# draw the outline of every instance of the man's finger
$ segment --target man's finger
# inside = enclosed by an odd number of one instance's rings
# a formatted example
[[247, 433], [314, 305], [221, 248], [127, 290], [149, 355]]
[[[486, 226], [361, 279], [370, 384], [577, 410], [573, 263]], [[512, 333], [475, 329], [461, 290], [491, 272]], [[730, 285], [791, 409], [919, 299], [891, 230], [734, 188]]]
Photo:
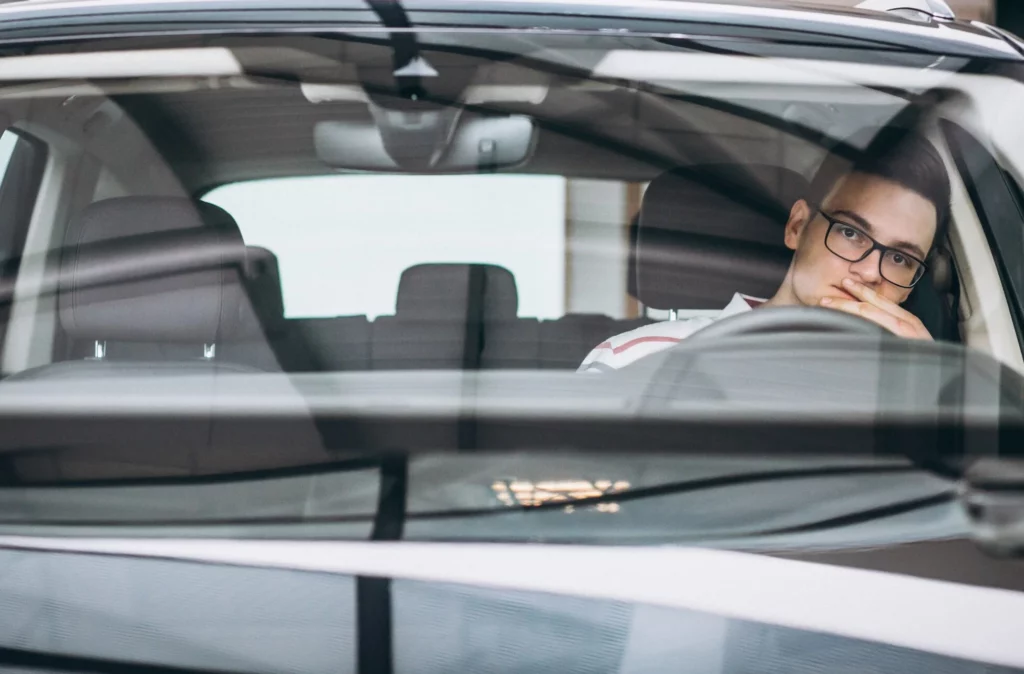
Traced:
[[898, 335], [905, 337], [927, 340], [931, 340], [932, 336], [919, 318], [896, 303], [886, 298], [876, 291], [851, 279], [845, 279], [843, 285], [850, 293], [862, 299], [863, 303], [876, 307], [897, 319], [895, 323], [888, 321], [880, 322], [884, 327], [888, 327]]
[[833, 298], [823, 298], [822, 306], [835, 309], [858, 316], [875, 323], [899, 336], [908, 337], [914, 336], [910, 325], [888, 312], [872, 304], [852, 300]]
[[851, 279], [845, 279], [843, 282], [843, 288], [859, 299], [864, 302], [874, 305], [899, 318], [903, 318], [907, 312], [902, 307], [881, 295], [872, 289], [863, 284], [855, 282]]

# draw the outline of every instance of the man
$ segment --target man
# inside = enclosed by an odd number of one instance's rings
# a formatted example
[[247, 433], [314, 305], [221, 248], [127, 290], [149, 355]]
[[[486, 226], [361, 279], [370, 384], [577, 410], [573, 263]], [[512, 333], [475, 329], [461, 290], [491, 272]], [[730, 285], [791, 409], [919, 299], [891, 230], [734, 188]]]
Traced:
[[847, 171], [839, 173], [836, 158], [826, 161], [815, 178], [808, 199], [799, 199], [792, 205], [784, 232], [784, 243], [795, 253], [786, 275], [774, 296], [765, 300], [737, 294], [717, 317], [661, 322], [618, 335], [595, 347], [583, 362], [578, 371], [603, 371], [624, 367], [645, 356], [670, 347], [712, 322], [756, 308], [791, 306], [823, 307], [858, 315], [902, 337], [931, 341], [932, 337], [918, 318], [900, 306], [924, 273], [931, 248], [945, 238], [949, 218], [950, 184], [941, 157], [928, 140], [913, 132], [892, 128], [882, 131]]

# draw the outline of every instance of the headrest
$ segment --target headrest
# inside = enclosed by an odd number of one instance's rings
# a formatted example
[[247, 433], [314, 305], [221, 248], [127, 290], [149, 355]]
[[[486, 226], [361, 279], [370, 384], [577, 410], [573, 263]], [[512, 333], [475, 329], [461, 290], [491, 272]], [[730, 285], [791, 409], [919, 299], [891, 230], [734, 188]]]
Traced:
[[468, 320], [515, 318], [518, 310], [518, 298], [514, 276], [506, 269], [497, 265], [474, 264], [421, 264], [406, 269], [402, 274], [398, 288], [396, 315], [406, 318]]
[[281, 280], [277, 256], [263, 247], [247, 246], [246, 251], [245, 270], [246, 286], [252, 311], [246, 310], [242, 320], [242, 330], [245, 336], [258, 336], [262, 334], [278, 334], [286, 328]]
[[808, 184], [802, 176], [790, 170], [767, 165], [709, 164], [679, 168], [661, 175], [651, 182], [643, 197], [636, 238], [636, 298], [647, 307], [658, 309], [721, 309], [737, 291], [756, 297], [769, 297], [774, 294], [786, 273], [792, 254], [783, 244], [784, 227], [792, 204], [807, 193]]
[[68, 224], [60, 267], [59, 308], [61, 324], [72, 338], [97, 340], [154, 341], [212, 343], [232, 335], [237, 329], [245, 294], [241, 284], [245, 254], [241, 235], [232, 217], [218, 207], [181, 198], [163, 197], [126, 197], [93, 203]]

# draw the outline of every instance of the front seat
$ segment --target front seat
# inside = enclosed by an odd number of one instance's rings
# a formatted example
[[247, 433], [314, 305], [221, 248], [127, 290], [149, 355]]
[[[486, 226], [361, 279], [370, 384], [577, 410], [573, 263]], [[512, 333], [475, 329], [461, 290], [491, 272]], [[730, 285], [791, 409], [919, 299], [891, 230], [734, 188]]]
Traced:
[[683, 167], [664, 173], [651, 182], [643, 198], [636, 239], [635, 296], [646, 307], [664, 310], [699, 309], [722, 309], [736, 292], [766, 298], [774, 294], [786, 272], [793, 254], [783, 245], [783, 231], [791, 204], [805, 193], [809, 185], [798, 173], [772, 166], [712, 164]]
[[[199, 371], [252, 372], [250, 368], [216, 360], [216, 343], [236, 336], [244, 317], [251, 313], [244, 287], [246, 249], [234, 219], [218, 207], [177, 197], [126, 197], [93, 203], [68, 224], [57, 279], [59, 324], [69, 339], [93, 344], [89, 357], [50, 364], [14, 375], [9, 379], [186, 374]], [[143, 360], [117, 360], [106, 357], [106, 342], [146, 345], [179, 345], [173, 359]]]

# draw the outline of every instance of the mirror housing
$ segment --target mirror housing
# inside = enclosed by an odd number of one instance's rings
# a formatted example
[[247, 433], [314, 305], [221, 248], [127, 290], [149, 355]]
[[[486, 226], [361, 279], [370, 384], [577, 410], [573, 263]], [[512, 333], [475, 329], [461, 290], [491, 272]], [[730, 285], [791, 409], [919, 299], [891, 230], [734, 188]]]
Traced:
[[314, 139], [317, 156], [326, 164], [336, 169], [371, 171], [453, 172], [486, 171], [515, 167], [527, 161], [533, 153], [536, 141], [536, 122], [526, 115], [488, 115], [468, 112], [456, 108], [410, 111], [385, 110], [371, 105], [374, 122], [322, 121], [315, 125]]

